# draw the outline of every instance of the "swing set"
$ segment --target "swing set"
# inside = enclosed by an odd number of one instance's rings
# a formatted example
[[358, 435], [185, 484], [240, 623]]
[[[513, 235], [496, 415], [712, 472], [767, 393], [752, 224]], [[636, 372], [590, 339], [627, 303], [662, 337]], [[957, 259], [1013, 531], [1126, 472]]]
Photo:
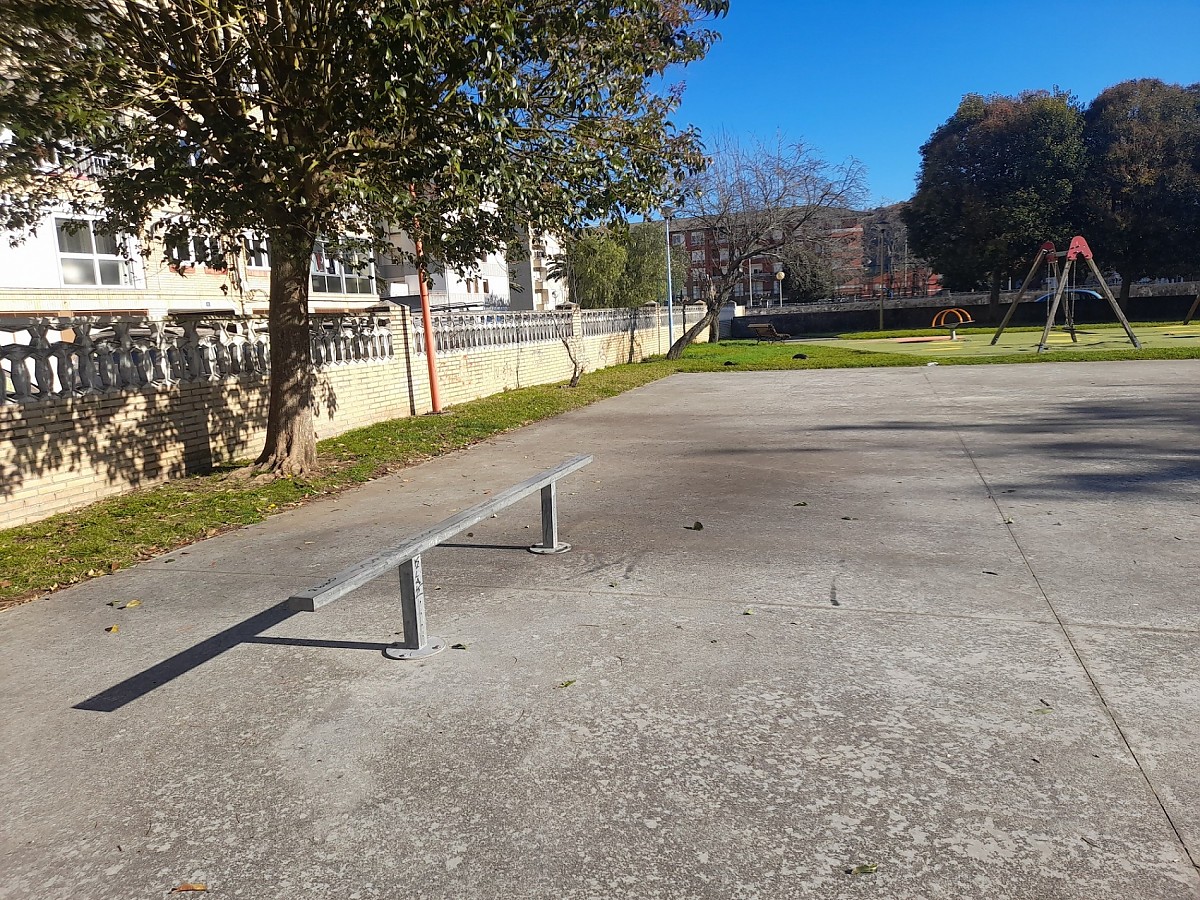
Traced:
[[[994, 346], [1010, 322], [1018, 306], [1045, 262], [1047, 277], [1053, 278], [1056, 288], [1052, 299], [1048, 305], [1047, 318], [1037, 350], [1039, 354], [1047, 349], [1050, 334], [1061, 304], [1064, 312], [1064, 330], [1070, 334], [1072, 344], [1077, 342], [1075, 319], [1075, 297], [1080, 291], [1074, 287], [1074, 266], [1077, 259], [1083, 259], [1098, 282], [1100, 289], [1122, 326], [1129, 340], [1135, 348], [1141, 349], [1141, 344], [1096, 265], [1090, 248], [1082, 236], [1074, 236], [1067, 251], [1056, 251], [1055, 245], [1048, 241], [1042, 244], [1017, 295], [1011, 303], [990, 344]], [[1060, 273], [1059, 261], [1065, 258], [1065, 265]], [[1068, 292], [1068, 281], [1071, 286]]]

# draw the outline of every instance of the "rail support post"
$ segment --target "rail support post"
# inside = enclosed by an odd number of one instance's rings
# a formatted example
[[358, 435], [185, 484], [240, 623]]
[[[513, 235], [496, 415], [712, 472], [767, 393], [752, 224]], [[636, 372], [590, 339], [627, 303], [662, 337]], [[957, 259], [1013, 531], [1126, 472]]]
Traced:
[[552, 482], [541, 489], [541, 503], [542, 543], [533, 545], [528, 549], [532, 552], [539, 554], [554, 554], [568, 552], [572, 545], [558, 541], [557, 482]]
[[433, 655], [445, 649], [445, 642], [437, 638], [429, 639], [426, 633], [422, 562], [419, 554], [399, 565], [403, 630], [403, 641], [397, 642], [384, 649], [384, 655], [391, 659], [400, 660], [415, 659]]

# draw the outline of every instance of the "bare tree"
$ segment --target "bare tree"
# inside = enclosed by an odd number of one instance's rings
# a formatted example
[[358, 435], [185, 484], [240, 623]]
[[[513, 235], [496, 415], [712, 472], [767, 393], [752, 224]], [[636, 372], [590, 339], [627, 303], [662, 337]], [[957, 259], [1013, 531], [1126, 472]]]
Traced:
[[709, 234], [711, 254], [706, 262], [708, 278], [704, 315], [677, 340], [667, 355], [675, 360], [698, 335], [718, 322], [720, 310], [746, 275], [748, 262], [764, 257], [782, 262], [789, 248], [820, 240], [823, 221], [830, 211], [854, 207], [865, 196], [864, 169], [854, 158], [839, 164], [829, 164], [803, 143], [787, 143], [780, 137], [772, 144], [757, 141], [748, 146], [724, 134], [717, 139], [708, 167], [683, 183], [679, 227], [705, 230]]
[[585, 367], [582, 357], [583, 349], [580, 336], [576, 332], [574, 326], [574, 311], [576, 307], [572, 304], [567, 304], [557, 308], [554, 321], [557, 334], [566, 351], [572, 366], [572, 375], [568, 385], [570, 389], [578, 386], [581, 378], [585, 371]]

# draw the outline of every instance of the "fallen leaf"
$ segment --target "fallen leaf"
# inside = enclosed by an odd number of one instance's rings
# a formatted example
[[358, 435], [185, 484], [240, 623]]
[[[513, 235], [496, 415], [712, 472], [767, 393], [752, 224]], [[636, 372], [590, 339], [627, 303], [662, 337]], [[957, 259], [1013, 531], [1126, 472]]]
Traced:
[[1009, 525], [1014, 523], [1014, 520], [1010, 517], [1005, 516], [1007, 517], [1004, 517], [1004, 524]]
[[872, 864], [863, 864], [857, 865], [852, 868], [847, 870], [847, 874], [858, 876], [857, 875], [873, 874], [877, 872], [878, 864]]
[[471, 532], [467, 532], [466, 536], [469, 537], [473, 537], [475, 533]]
[[986, 570], [982, 570], [982, 574], [996, 576], [998, 575], [998, 573], [994, 571]]
[[751, 609], [747, 609], [741, 614], [745, 616], [750, 616], [755, 614], [753, 610]]
[[805, 507], [808, 505], [807, 502], [802, 501], [800, 502], [794, 503], [793, 506], [798, 507]]
[[119, 632], [119, 626], [115, 624], [114, 625], [107, 627], [104, 629], [106, 633], [114, 634]]
[[451, 645], [451, 649], [460, 650], [468, 650], [468, 644], [464, 643], [456, 643]]
[[207, 892], [208, 889], [206, 883], [192, 882], [186, 882], [178, 885], [169, 892], [171, 893], [194, 892]]
[[847, 521], [857, 521], [856, 517], [844, 516], [843, 515], [842, 520]]
[[132, 599], [122, 607], [119, 608], [123, 609], [136, 608], [142, 604], [142, 601], [139, 599]]
[[576, 681], [575, 679], [571, 679], [561, 683], [556, 687], [561, 688], [567, 688], [573, 685]]
[[695, 521], [692, 526], [683, 526], [689, 530], [700, 531], [704, 528], [703, 524], [699, 521]]
[[88, 577], [96, 577], [99, 573], [94, 569], [89, 569], [86, 573]]

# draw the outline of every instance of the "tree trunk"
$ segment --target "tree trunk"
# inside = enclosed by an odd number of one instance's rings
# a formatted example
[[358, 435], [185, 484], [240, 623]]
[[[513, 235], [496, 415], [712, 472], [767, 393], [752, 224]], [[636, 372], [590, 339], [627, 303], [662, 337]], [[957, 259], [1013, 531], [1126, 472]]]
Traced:
[[666, 358], [670, 360], [676, 360], [680, 358], [685, 350], [703, 330], [719, 320], [720, 305], [706, 304], [706, 312], [697, 322], [690, 327], [679, 337], [666, 354]]
[[1120, 290], [1118, 298], [1118, 305], [1124, 315], [1128, 316], [1129, 302], [1133, 280], [1131, 275], [1126, 275], [1122, 274], [1122, 278]]
[[989, 315], [991, 323], [998, 323], [1000, 318], [1000, 306], [1001, 274], [999, 270], [991, 272], [990, 279], [989, 306]]
[[315, 377], [312, 364], [308, 307], [311, 257], [314, 239], [309, 229], [295, 226], [271, 235], [271, 267], [269, 312], [270, 358], [270, 388], [267, 432], [264, 448], [255, 464], [262, 469], [282, 475], [302, 475], [315, 467], [316, 455], [313, 413], [313, 396]]

